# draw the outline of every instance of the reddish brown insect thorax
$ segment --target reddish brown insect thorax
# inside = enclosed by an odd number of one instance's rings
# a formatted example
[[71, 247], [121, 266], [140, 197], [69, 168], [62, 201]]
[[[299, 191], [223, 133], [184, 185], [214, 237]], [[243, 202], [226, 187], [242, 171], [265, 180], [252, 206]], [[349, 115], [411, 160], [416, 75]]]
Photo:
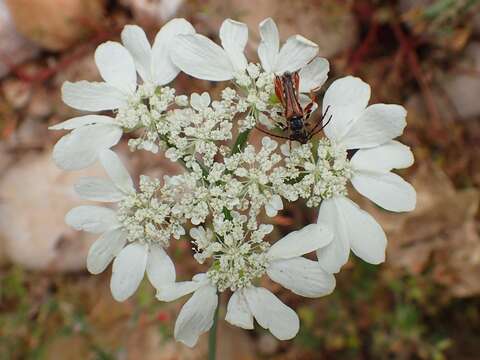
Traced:
[[276, 76], [275, 81], [275, 91], [277, 96], [284, 107], [284, 114], [285, 118], [290, 119], [293, 117], [303, 117], [303, 111], [298, 99], [299, 93], [299, 76], [298, 72], [291, 73], [286, 71], [282, 76]]

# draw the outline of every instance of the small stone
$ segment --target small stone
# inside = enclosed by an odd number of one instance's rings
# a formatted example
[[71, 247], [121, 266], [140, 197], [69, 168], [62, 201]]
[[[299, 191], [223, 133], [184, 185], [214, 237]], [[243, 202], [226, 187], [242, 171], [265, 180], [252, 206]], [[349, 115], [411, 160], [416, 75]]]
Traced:
[[454, 69], [447, 75], [445, 80], [442, 85], [461, 118], [472, 118], [480, 115], [480, 102], [477, 95], [480, 94], [480, 42], [474, 42], [467, 46], [463, 59], [457, 61], [457, 67], [466, 71], [465, 73], [458, 73], [458, 69]]
[[266, 355], [271, 355], [275, 354], [278, 350], [279, 346], [279, 344], [278, 340], [273, 337], [272, 335], [268, 334], [262, 334], [259, 339], [258, 342], [258, 349], [261, 354]]
[[49, 116], [52, 112], [52, 98], [44, 87], [40, 87], [33, 90], [30, 102], [27, 109], [28, 115], [36, 119], [43, 119]]
[[145, 0], [120, 0], [121, 4], [131, 9], [135, 19], [138, 21], [143, 23], [147, 21], [158, 24], [167, 21], [175, 16], [185, 0], [161, 0], [157, 1]]
[[8, 79], [2, 82], [2, 91], [7, 101], [13, 108], [18, 109], [23, 108], [28, 102], [31, 96], [31, 86], [29, 83], [16, 79]]
[[55, 51], [66, 49], [78, 41], [87, 38], [96, 26], [100, 25], [103, 15], [105, 0], [37, 0], [33, 1], [29, 0], [5, 0], [17, 29], [21, 33], [27, 38], [44, 48]]
[[20, 64], [25, 61], [34, 57], [38, 54], [39, 48], [19, 34], [15, 29], [9, 12], [5, 4], [4, 0], [0, 0], [0, 56], [3, 56], [0, 59], [0, 78], [1, 78], [8, 74], [13, 66]]
[[85, 269], [86, 254], [90, 245], [98, 236], [75, 231], [65, 224], [64, 219], [66, 213], [72, 208], [83, 203], [73, 190], [73, 184], [82, 176], [106, 176], [99, 166], [76, 172], [65, 172], [57, 168], [51, 159], [51, 151], [45, 153], [28, 155], [4, 171], [4, 175], [0, 180], [0, 238], [4, 240], [3, 246], [7, 255], [12, 262], [33, 270], [62, 271], [76, 271]]

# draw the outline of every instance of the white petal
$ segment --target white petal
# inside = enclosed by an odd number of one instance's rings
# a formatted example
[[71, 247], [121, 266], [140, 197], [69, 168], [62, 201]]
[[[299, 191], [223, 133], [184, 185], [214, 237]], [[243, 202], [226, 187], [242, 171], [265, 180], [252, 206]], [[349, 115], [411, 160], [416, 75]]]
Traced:
[[98, 274], [104, 271], [109, 264], [114, 258], [124, 247], [126, 243], [126, 234], [124, 230], [120, 228], [116, 228], [107, 231], [98, 239], [95, 242], [90, 248], [87, 257], [87, 268], [90, 273], [94, 274]]
[[260, 23], [259, 27], [261, 39], [262, 39], [258, 47], [258, 55], [262, 65], [263, 69], [267, 72], [274, 72], [276, 62], [279, 51], [279, 34], [278, 29], [275, 23], [272, 18], [267, 18]]
[[291, 232], [287, 235], [272, 245], [268, 251], [268, 255], [272, 260], [283, 259], [287, 259], [300, 256], [326, 246], [332, 241], [333, 235], [326, 226], [319, 224], [309, 224], [300, 230]]
[[319, 211], [318, 221], [329, 226], [333, 233], [333, 240], [329, 245], [317, 251], [317, 258], [322, 268], [329, 273], [335, 273], [339, 272], [341, 267], [348, 261], [350, 250], [350, 245], [349, 232], [353, 229], [349, 229], [348, 218], [346, 219], [340, 208], [340, 204], [349, 200], [343, 197], [337, 197], [322, 201]]
[[176, 35], [185, 34], [194, 34], [195, 30], [191, 24], [184, 19], [177, 19], [179, 18], [171, 20], [164, 25], [156, 35], [152, 49], [152, 73], [156, 84], [161, 85], [169, 84], [178, 74], [180, 70], [171, 59], [171, 52], [177, 45]]
[[74, 188], [77, 194], [82, 198], [86, 200], [105, 202], [117, 202], [121, 200], [125, 197], [125, 194], [120, 191], [110, 180], [101, 178], [93, 177], [85, 177], [81, 178], [75, 183]]
[[153, 245], [150, 248], [150, 252], [148, 256], [147, 267], [146, 269], [148, 278], [151, 284], [156, 288], [158, 288], [162, 285], [166, 283], [174, 283], [176, 275], [174, 265], [172, 261], [161, 246]]
[[135, 92], [137, 83], [137, 76], [134, 61], [128, 50], [119, 43], [110, 41], [100, 44], [95, 51], [95, 61], [99, 70], [100, 74], [105, 81], [109, 84], [128, 94], [131, 94]]
[[265, 206], [266, 213], [268, 217], [273, 217], [277, 215], [278, 211], [283, 209], [283, 203], [281, 197], [278, 195], [274, 195], [270, 200]]
[[328, 77], [329, 67], [329, 62], [325, 58], [315, 57], [312, 61], [302, 68], [299, 73], [300, 81], [300, 93], [306, 93], [318, 89], [324, 84]]
[[385, 143], [402, 134], [406, 124], [406, 109], [399, 105], [389, 104], [375, 104], [368, 107], [361, 115], [358, 119], [354, 121], [346, 132], [338, 141], [348, 149], [356, 149], [377, 146]]
[[81, 127], [74, 130], [71, 133], [64, 136], [57, 142], [53, 150], [53, 159], [57, 166], [65, 170], [78, 170], [92, 165], [97, 159], [98, 155], [101, 150], [107, 149], [117, 144], [123, 134], [122, 129], [115, 125], [94, 124]]
[[323, 113], [327, 113], [325, 118], [327, 121], [331, 114], [333, 118], [328, 125], [324, 128], [324, 132], [330, 140], [338, 140], [347, 130], [351, 122], [359, 117], [367, 106], [370, 98], [370, 86], [359, 78], [348, 76], [333, 82], [327, 90], [323, 99]]
[[97, 206], [79, 206], [72, 209], [66, 214], [65, 221], [68, 225], [79, 231], [85, 231], [93, 233], [102, 233], [114, 227], [118, 227], [116, 212], [108, 208]]
[[192, 348], [197, 342], [199, 336], [210, 329], [213, 324], [215, 311], [218, 304], [218, 297], [216, 287], [209, 285], [205, 285], [195, 291], [193, 295], [185, 304], [182, 308], [177, 318], [174, 331], [175, 339], [179, 341]]
[[334, 290], [336, 282], [334, 276], [326, 272], [322, 269], [317, 261], [313, 261], [302, 257], [298, 257], [290, 259], [273, 261], [267, 269], [267, 273], [270, 278], [296, 294], [306, 297], [319, 297], [330, 294]]
[[99, 153], [99, 159], [106, 172], [117, 188], [126, 193], [135, 191], [132, 178], [130, 176], [127, 170], [122, 163], [117, 154], [109, 149], [105, 149]]
[[[334, 232], [334, 239], [330, 245], [317, 251], [317, 255], [319, 263], [324, 270], [330, 273], [338, 272], [343, 265], [347, 262], [350, 248], [350, 243], [355, 253], [364, 260], [373, 264], [378, 264], [384, 261], [385, 256], [386, 238], [385, 234], [380, 226], [371, 215], [361, 209], [353, 202], [347, 198], [342, 196], [323, 201], [320, 208], [319, 221], [325, 223], [331, 227]], [[354, 249], [360, 249], [362, 244], [371, 245], [368, 252], [358, 252]]]
[[73, 108], [85, 111], [100, 111], [116, 109], [121, 107], [127, 105], [128, 96], [116, 88], [109, 84], [102, 82], [95, 82], [81, 81], [73, 83], [68, 81], [63, 83], [62, 88], [62, 99], [64, 103]]
[[98, 115], [87, 115], [73, 118], [57, 124], [49, 127], [50, 130], [72, 130], [86, 125], [99, 124], [115, 124], [114, 119], [108, 116]]
[[190, 103], [193, 108], [198, 111], [202, 111], [203, 110], [207, 107], [209, 106], [211, 100], [210, 96], [207, 92], [203, 92], [200, 96], [198, 93], [192, 93], [190, 97]]
[[416, 203], [416, 194], [415, 190], [411, 185], [396, 174], [392, 173], [384, 173], [357, 171], [352, 178], [351, 181], [356, 190], [386, 210], [398, 212], [411, 211], [415, 209]]
[[201, 79], [215, 81], [223, 81], [232, 79], [234, 75], [234, 70], [229, 57], [225, 50], [203, 35], [196, 34], [194, 35], [180, 35], [175, 38], [175, 46], [171, 48], [173, 62], [184, 72], [194, 77]]
[[383, 145], [372, 148], [358, 150], [353, 156], [351, 160], [351, 164], [356, 171], [370, 171], [386, 173], [393, 169], [402, 169], [411, 166], [414, 162], [414, 157], [412, 152], [409, 147], [397, 141], [391, 141]]
[[157, 292], [156, 296], [158, 300], [168, 302], [173, 301], [179, 298], [191, 293], [195, 291], [202, 286], [203, 286], [208, 282], [197, 279], [194, 276], [193, 281], [189, 281], [170, 283], [164, 283], [156, 288]]
[[282, 47], [278, 56], [274, 71], [278, 74], [282, 74], [287, 71], [293, 72], [302, 68], [312, 60], [318, 54], [318, 45], [300, 35], [294, 35], [287, 39], [286, 43]]
[[227, 312], [225, 320], [231, 324], [245, 329], [254, 329], [253, 316], [249, 308], [245, 298], [242, 291], [235, 291], [229, 300], [227, 307]]
[[243, 290], [243, 292], [251, 311], [260, 326], [269, 330], [274, 336], [280, 340], [288, 340], [293, 338], [298, 333], [299, 327], [299, 319], [296, 313], [292, 309], [281, 302], [276, 296], [266, 289], [257, 287], [251, 287]]
[[148, 249], [146, 245], [135, 243], [131, 243], [124, 248], [116, 257], [113, 263], [112, 272], [112, 276], [110, 286], [112, 294], [115, 300], [119, 301], [123, 301], [133, 295], [137, 289], [144, 276], [148, 257]]
[[231, 62], [235, 70], [240, 71], [245, 70], [247, 64], [247, 60], [244, 54], [244, 50], [248, 40], [248, 28], [246, 24], [230, 19], [226, 19], [222, 24], [219, 33], [222, 45], [230, 59]]
[[152, 81], [151, 66], [152, 52], [150, 44], [143, 29], [135, 25], [126, 25], [121, 34], [122, 43], [132, 56], [134, 60], [136, 68], [141, 77], [145, 81]]

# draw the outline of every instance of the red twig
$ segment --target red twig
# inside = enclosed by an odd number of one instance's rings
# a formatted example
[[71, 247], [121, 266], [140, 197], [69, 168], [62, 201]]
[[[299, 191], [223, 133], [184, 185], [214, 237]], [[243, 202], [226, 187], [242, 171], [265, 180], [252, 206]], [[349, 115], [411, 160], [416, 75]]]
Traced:
[[394, 21], [391, 24], [392, 29], [401, 47], [402, 51], [404, 51], [409, 65], [414, 77], [419, 85], [426, 104], [427, 110], [431, 118], [433, 132], [434, 130], [435, 135], [439, 135], [443, 127], [441, 121], [439, 112], [427, 80], [424, 75], [414, 47], [414, 43], [403, 31], [399, 23]]
[[369, 53], [372, 47], [377, 40], [378, 31], [379, 29], [379, 25], [376, 20], [372, 17], [370, 25], [369, 30], [365, 38], [362, 42], [360, 46], [354, 51], [350, 58], [349, 65], [349, 72], [354, 74], [364, 59]]

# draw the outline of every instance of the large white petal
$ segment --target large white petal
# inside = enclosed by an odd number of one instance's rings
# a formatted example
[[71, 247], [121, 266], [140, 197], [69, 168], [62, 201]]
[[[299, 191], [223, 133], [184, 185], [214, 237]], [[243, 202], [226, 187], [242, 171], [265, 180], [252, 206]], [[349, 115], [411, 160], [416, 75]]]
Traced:
[[341, 267], [348, 261], [350, 250], [350, 246], [349, 231], [354, 231], [354, 229], [349, 229], [347, 220], [342, 213], [339, 204], [349, 200], [343, 197], [336, 197], [322, 201], [319, 211], [318, 222], [321, 222], [329, 226], [333, 233], [333, 241], [327, 246], [318, 250], [317, 251], [317, 258], [322, 268], [329, 273], [335, 273], [339, 272]]
[[93, 233], [102, 233], [119, 225], [115, 211], [106, 207], [83, 205], [85, 206], [79, 206], [72, 209], [66, 214], [65, 221], [68, 225], [79, 231], [81, 230]]
[[137, 289], [144, 276], [148, 257], [148, 250], [147, 245], [136, 243], [131, 243], [124, 248], [116, 257], [113, 263], [110, 286], [112, 294], [115, 300], [119, 301], [123, 301], [133, 295]]
[[157, 287], [157, 294], [156, 296], [158, 300], [168, 302], [173, 301], [179, 298], [191, 293], [195, 291], [203, 285], [199, 282], [191, 281], [187, 281], [183, 282], [178, 282], [170, 284], [165, 283]]
[[[384, 231], [372, 216], [358, 207], [359, 206], [347, 198], [342, 196], [329, 199], [322, 202], [319, 215], [319, 221], [328, 224], [334, 232], [334, 239], [330, 245], [317, 251], [318, 260], [322, 268], [328, 272], [333, 273], [338, 272], [348, 259], [350, 247], [351, 246], [357, 256], [370, 263], [377, 264], [383, 262], [385, 258], [386, 238]], [[366, 247], [368, 247], [368, 251], [364, 252], [360, 250]]]
[[74, 184], [74, 188], [77, 194], [82, 198], [87, 200], [105, 202], [117, 202], [121, 200], [125, 197], [125, 194], [120, 191], [113, 183], [113, 182], [107, 179], [95, 177], [85, 177], [80, 179]]
[[137, 76], [134, 61], [131, 55], [126, 48], [117, 42], [107, 41], [107, 42], [100, 44], [95, 51], [95, 60], [101, 76], [107, 83], [119, 89], [127, 94], [131, 94], [135, 92], [137, 83]]
[[94, 274], [98, 274], [104, 271], [109, 264], [120, 251], [122, 250], [126, 243], [126, 234], [124, 230], [120, 228], [116, 228], [107, 231], [98, 239], [92, 245], [89, 250], [87, 257], [87, 268], [90, 273]]
[[185, 304], [182, 308], [178, 316], [175, 324], [174, 335], [176, 340], [180, 341], [189, 347], [193, 347], [197, 342], [200, 335], [208, 331], [213, 324], [214, 316], [218, 303], [218, 297], [216, 288], [213, 286], [208, 284], [199, 288]]
[[148, 278], [150, 282], [155, 288], [159, 288], [161, 285], [175, 282], [176, 273], [174, 265], [171, 259], [166, 253], [162, 247], [157, 245], [151, 245], [150, 248], [150, 252], [148, 256], [147, 266], [146, 270]]
[[231, 324], [245, 329], [254, 329], [253, 316], [249, 308], [245, 298], [242, 291], [239, 290], [234, 292], [229, 300], [227, 307], [227, 312], [225, 320]]
[[73, 108], [85, 111], [100, 111], [116, 109], [121, 107], [127, 105], [128, 96], [116, 88], [109, 84], [102, 82], [95, 82], [81, 81], [72, 83], [67, 81], [62, 84], [62, 99], [64, 103]]
[[325, 226], [321, 224], [309, 224], [300, 230], [291, 232], [287, 235], [272, 245], [268, 251], [268, 254], [271, 260], [283, 259], [287, 259], [300, 256], [326, 246], [332, 241], [333, 235], [331, 231]]
[[121, 35], [122, 43], [132, 56], [137, 70], [142, 79], [147, 82], [152, 81], [151, 66], [152, 52], [150, 44], [143, 29], [136, 25], [126, 25], [122, 31]]
[[398, 212], [411, 211], [415, 209], [416, 203], [416, 191], [411, 185], [396, 174], [392, 173], [382, 173], [376, 172], [356, 171], [351, 181], [356, 190], [386, 210]]
[[115, 124], [114, 119], [108, 116], [98, 115], [86, 115], [84, 116], [76, 117], [57, 124], [49, 127], [50, 130], [72, 130], [86, 125], [99, 124]]
[[272, 293], [265, 288], [255, 287], [250, 287], [243, 290], [244, 295], [251, 311], [260, 326], [269, 330], [274, 336], [280, 340], [288, 340], [293, 338], [298, 333], [299, 327], [299, 319], [296, 313], [289, 307], [284, 304]]
[[278, 74], [282, 74], [287, 71], [293, 72], [299, 70], [310, 62], [318, 53], [318, 45], [300, 35], [294, 35], [287, 39], [286, 43], [282, 47], [280, 51], [275, 65], [274, 72]]
[[272, 18], [267, 18], [260, 23], [259, 27], [261, 39], [257, 52], [263, 68], [267, 72], [274, 72], [276, 62], [279, 51], [279, 42], [280, 42], [278, 29], [275, 23]]
[[247, 64], [247, 60], [244, 54], [244, 50], [248, 40], [248, 28], [246, 24], [230, 19], [226, 19], [222, 24], [219, 32], [219, 36], [223, 47], [228, 55], [235, 70], [240, 71], [245, 70]]
[[177, 46], [177, 40], [176, 35], [187, 34], [194, 34], [195, 30], [191, 24], [184, 19], [175, 18], [171, 20], [164, 25], [156, 35], [152, 49], [152, 72], [155, 83], [159, 85], [164, 85], [172, 81], [178, 74], [180, 70], [178, 66], [172, 61], [170, 56], [172, 49]]
[[[346, 132], [337, 141], [348, 149], [355, 149], [373, 147], [383, 144], [402, 134], [406, 124], [406, 110], [402, 106], [393, 104], [375, 104], [366, 108], [357, 120], [354, 121]], [[334, 117], [331, 121], [335, 121]]]
[[126, 193], [135, 191], [132, 178], [122, 163], [120, 159], [116, 153], [109, 149], [106, 149], [101, 151], [99, 155], [99, 159], [106, 172], [117, 188]]
[[180, 35], [175, 38], [175, 45], [171, 50], [172, 61], [184, 72], [194, 77], [201, 79], [215, 81], [223, 81], [232, 79], [234, 75], [234, 69], [225, 50], [203, 35], [196, 34], [194, 35]]
[[362, 149], [358, 150], [353, 156], [351, 160], [351, 164], [356, 171], [370, 171], [386, 173], [393, 169], [402, 169], [411, 166], [414, 162], [414, 157], [412, 152], [409, 147], [397, 141], [389, 141], [383, 145], [372, 148]]
[[359, 117], [367, 106], [370, 98], [370, 86], [359, 78], [348, 76], [334, 81], [329, 87], [326, 92], [323, 99], [323, 113], [329, 112], [325, 116], [326, 121], [332, 114], [332, 119], [324, 129], [325, 133], [329, 139], [338, 141], [344, 133], [348, 130], [350, 123]]
[[298, 257], [290, 259], [273, 261], [267, 269], [267, 273], [270, 278], [298, 295], [306, 297], [319, 297], [330, 294], [335, 289], [335, 277], [331, 274], [326, 272], [322, 269], [317, 261], [313, 261], [302, 257]]
[[328, 77], [329, 67], [329, 62], [325, 58], [315, 57], [312, 61], [302, 68], [299, 73], [300, 81], [300, 93], [306, 93], [318, 89], [324, 84]]
[[64, 136], [55, 144], [53, 151], [53, 160], [59, 167], [65, 170], [78, 170], [90, 166], [96, 161], [100, 151], [111, 147], [117, 144], [123, 133], [122, 129], [114, 125], [95, 124], [81, 127], [74, 130], [71, 133]]

